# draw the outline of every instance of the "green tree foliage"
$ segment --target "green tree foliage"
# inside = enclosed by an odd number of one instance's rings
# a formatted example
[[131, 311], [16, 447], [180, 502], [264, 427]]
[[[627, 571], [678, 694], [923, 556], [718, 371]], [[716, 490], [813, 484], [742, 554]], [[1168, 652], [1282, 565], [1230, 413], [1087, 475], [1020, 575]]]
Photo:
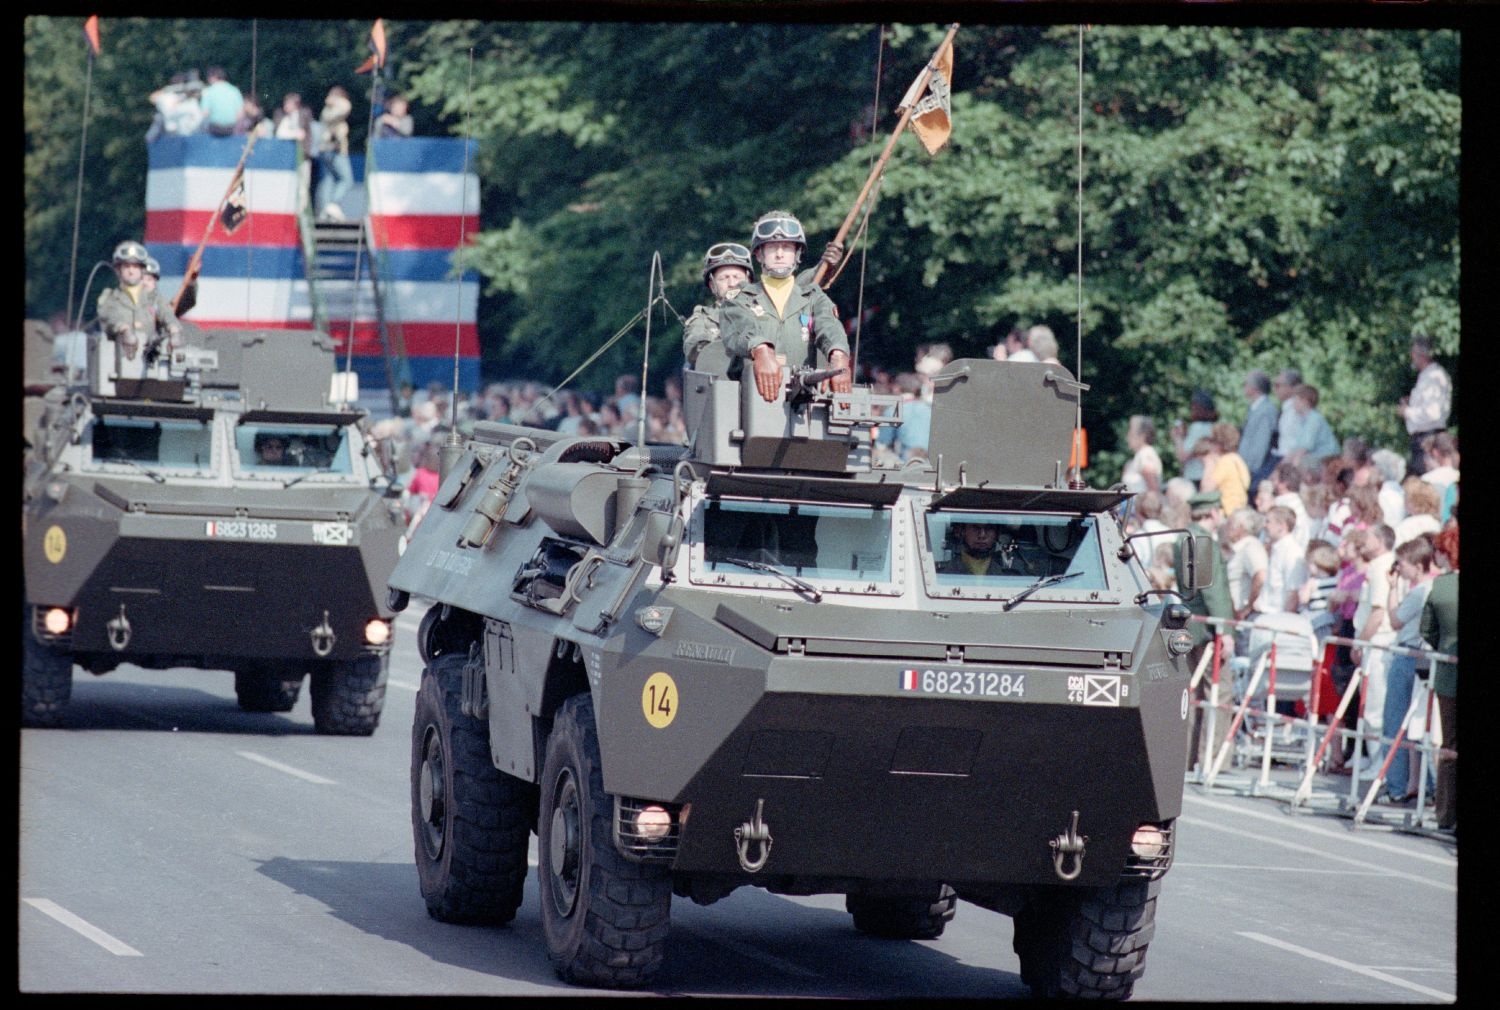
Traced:
[[[1337, 432], [1400, 445], [1401, 427], [1389, 405], [1411, 385], [1405, 342], [1414, 329], [1431, 333], [1450, 367], [1458, 351], [1459, 42], [1456, 31], [1095, 25], [1083, 34], [1082, 311], [1079, 319], [1079, 30], [1073, 26], [965, 26], [957, 35], [952, 142], [934, 157], [903, 137], [884, 175], [854, 260], [830, 290], [846, 319], [864, 307], [863, 359], [909, 369], [916, 345], [942, 339], [962, 354], [981, 354], [1013, 325], [1050, 324], [1073, 368], [1081, 323], [1086, 420], [1102, 473], [1114, 465], [1128, 414], [1155, 415], [1163, 432], [1197, 386], [1213, 391], [1227, 420], [1243, 420], [1243, 372], [1295, 365], [1323, 392], [1321, 407]], [[793, 210], [810, 228], [809, 263], [841, 223], [897, 117], [896, 105], [941, 38], [941, 26], [592, 22], [441, 21], [389, 23], [396, 86], [412, 95], [421, 126], [477, 139], [483, 226], [464, 262], [484, 277], [479, 323], [487, 374], [560, 379], [645, 305], [653, 254], [661, 254], [669, 302], [683, 315], [701, 298], [700, 256], [713, 241], [746, 239], [753, 218], [773, 206]], [[248, 22], [120, 21], [96, 67], [87, 177], [90, 259], [105, 255], [116, 234], [139, 233], [149, 93], [170, 51], [186, 66], [221, 57], [241, 86], [249, 75]], [[55, 307], [65, 266], [80, 117], [82, 50], [75, 19], [31, 18], [26, 33], [28, 307]], [[353, 78], [368, 22], [260, 22], [258, 71], [264, 93], [296, 89], [317, 99], [331, 82], [365, 94], [369, 79]], [[636, 333], [577, 381], [601, 389], [640, 361]], [[678, 327], [653, 321], [653, 373], [678, 366]]]

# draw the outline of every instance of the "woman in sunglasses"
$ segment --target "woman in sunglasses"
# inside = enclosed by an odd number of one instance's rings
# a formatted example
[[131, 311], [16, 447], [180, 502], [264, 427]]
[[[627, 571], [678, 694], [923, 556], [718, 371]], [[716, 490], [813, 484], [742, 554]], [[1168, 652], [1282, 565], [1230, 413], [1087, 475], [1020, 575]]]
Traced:
[[844, 369], [830, 382], [835, 393], [848, 393], [851, 388], [848, 342], [831, 300], [818, 285], [795, 276], [806, 244], [806, 235], [798, 219], [786, 211], [770, 211], [755, 222], [750, 250], [760, 267], [760, 282], [749, 282], [730, 292], [720, 309], [720, 333], [730, 356], [751, 359], [757, 391], [767, 403], [777, 400], [784, 382], [783, 364], [818, 367], [817, 352], [821, 351], [830, 366]]

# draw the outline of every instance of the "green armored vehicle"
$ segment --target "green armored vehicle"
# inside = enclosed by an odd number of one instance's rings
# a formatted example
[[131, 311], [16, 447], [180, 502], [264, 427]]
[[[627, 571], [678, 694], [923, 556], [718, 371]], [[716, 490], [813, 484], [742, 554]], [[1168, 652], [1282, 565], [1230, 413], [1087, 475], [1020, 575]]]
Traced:
[[[1187, 608], [1150, 590], [1113, 511], [1128, 494], [1084, 487], [1064, 475], [1081, 385], [1059, 364], [956, 360], [935, 376], [929, 463], [888, 470], [870, 465], [870, 427], [899, 421], [899, 401], [857, 385], [849, 396], [817, 393], [818, 372], [795, 372], [775, 403], [725, 374], [715, 346], [684, 377], [690, 446], [647, 445], [483, 422], [447, 467], [438, 496], [391, 578], [393, 606], [431, 599], [417, 642], [426, 665], [413, 726], [412, 797], [416, 864], [429, 914], [448, 922], [505, 923], [520, 905], [530, 832], [538, 834], [541, 924], [558, 975], [581, 985], [645, 985], [661, 967], [673, 894], [707, 905], [748, 884], [789, 895], [844, 894], [856, 930], [886, 938], [937, 938], [960, 898], [1012, 916], [1023, 980], [1038, 994], [1127, 997], [1140, 974], [1182, 799], [1189, 692]], [[1191, 587], [1211, 545], [1200, 537], [1183, 554], [1181, 582]]]
[[[339, 402], [332, 341], [325, 334], [300, 331], [189, 330], [188, 342], [133, 378], [122, 378], [114, 339], [78, 333], [71, 368], [65, 360], [45, 384], [41, 369], [28, 364], [23, 493], [23, 725], [57, 725], [70, 698], [74, 666], [101, 675], [126, 662], [148, 668], [190, 667], [233, 671], [239, 707], [254, 712], [289, 712], [309, 676], [313, 716], [320, 733], [366, 735], [376, 730], [384, 700], [393, 613], [385, 604], [386, 581], [396, 561], [403, 524], [397, 494], [360, 427], [362, 414]], [[45, 330], [26, 324], [27, 360], [45, 359], [35, 347]]]

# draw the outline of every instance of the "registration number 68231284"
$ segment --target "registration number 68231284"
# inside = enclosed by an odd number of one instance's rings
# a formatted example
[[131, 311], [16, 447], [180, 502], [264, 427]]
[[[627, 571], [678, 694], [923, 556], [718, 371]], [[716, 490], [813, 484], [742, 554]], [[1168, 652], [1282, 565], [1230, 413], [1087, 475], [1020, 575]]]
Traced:
[[901, 689], [905, 691], [936, 695], [1023, 698], [1025, 690], [1025, 674], [1002, 673], [994, 671], [975, 671], [928, 669], [922, 670], [908, 669], [901, 672]]

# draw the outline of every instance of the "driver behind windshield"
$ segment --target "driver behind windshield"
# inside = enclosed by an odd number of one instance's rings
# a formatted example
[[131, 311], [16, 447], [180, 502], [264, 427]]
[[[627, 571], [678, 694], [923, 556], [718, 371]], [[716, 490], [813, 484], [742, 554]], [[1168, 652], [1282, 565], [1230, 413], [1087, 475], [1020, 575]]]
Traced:
[[290, 465], [286, 453], [288, 446], [288, 441], [286, 437], [279, 434], [269, 433], [260, 433], [255, 436], [254, 447], [258, 465]]
[[948, 538], [955, 550], [949, 559], [938, 563], [936, 569], [939, 574], [965, 574], [982, 576], [1030, 573], [1030, 567], [1019, 554], [1017, 539], [1009, 533], [1003, 533], [1000, 525], [988, 523], [956, 522], [950, 524]]

